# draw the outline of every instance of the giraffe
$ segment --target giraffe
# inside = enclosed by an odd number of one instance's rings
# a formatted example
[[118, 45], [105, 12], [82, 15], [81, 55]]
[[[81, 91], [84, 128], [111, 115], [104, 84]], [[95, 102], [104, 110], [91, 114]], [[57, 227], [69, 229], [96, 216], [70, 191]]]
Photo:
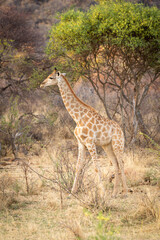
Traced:
[[128, 190], [124, 170], [123, 162], [124, 138], [123, 133], [119, 125], [114, 121], [106, 118], [102, 116], [92, 107], [88, 105], [79, 99], [74, 92], [64, 74], [56, 70], [56, 67], [54, 71], [41, 83], [40, 87], [43, 88], [49, 86], [58, 84], [59, 89], [65, 106], [67, 110], [73, 119], [76, 123], [76, 127], [74, 131], [75, 136], [78, 142], [78, 157], [76, 165], [75, 180], [74, 178], [73, 186], [71, 192], [73, 194], [77, 192], [78, 187], [78, 183], [82, 168], [85, 155], [85, 151], [87, 147], [95, 167], [95, 172], [99, 183], [102, 187], [104, 194], [104, 187], [100, 184], [102, 184], [102, 177], [100, 169], [97, 163], [97, 158], [96, 145], [100, 145], [105, 151], [110, 159], [115, 171], [115, 180], [113, 192], [112, 196], [116, 196], [118, 192], [118, 188], [120, 180], [122, 180], [123, 192], [126, 196]]

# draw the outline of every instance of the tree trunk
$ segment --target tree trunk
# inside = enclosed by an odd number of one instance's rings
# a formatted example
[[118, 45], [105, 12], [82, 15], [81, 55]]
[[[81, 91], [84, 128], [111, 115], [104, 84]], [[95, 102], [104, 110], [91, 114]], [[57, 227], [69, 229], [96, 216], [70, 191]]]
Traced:
[[133, 128], [133, 132], [131, 138], [131, 142], [130, 143], [133, 147], [134, 142], [135, 143], [138, 130], [138, 120], [136, 114], [136, 102], [135, 98], [136, 100], [135, 96], [133, 99], [133, 124], [132, 122]]
[[136, 109], [136, 116], [138, 121], [138, 125], [141, 132], [149, 136], [150, 138], [150, 134], [144, 123], [141, 113], [139, 109]]

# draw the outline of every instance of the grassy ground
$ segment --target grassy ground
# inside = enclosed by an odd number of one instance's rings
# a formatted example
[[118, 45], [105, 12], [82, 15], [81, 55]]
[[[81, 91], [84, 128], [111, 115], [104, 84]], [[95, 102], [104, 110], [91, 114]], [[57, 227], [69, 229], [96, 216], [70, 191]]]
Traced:
[[[113, 183], [106, 184], [106, 194], [105, 201], [102, 202], [96, 199], [95, 189], [89, 185], [87, 191], [81, 191], [76, 197], [70, 196], [65, 192], [59, 190], [59, 187], [50, 181], [39, 176], [28, 168], [21, 164], [13, 163], [10, 167], [6, 167], [0, 173], [0, 239], [7, 240], [28, 240], [35, 239], [40, 240], [44, 239], [53, 240], [65, 240], [76, 239], [87, 240], [91, 239], [100, 240], [108, 239], [141, 240], [160, 240], [160, 234], [160, 163], [156, 156], [146, 150], [139, 149], [134, 152], [126, 152], [124, 157], [126, 174], [129, 188], [133, 191], [129, 193], [127, 198], [123, 198], [121, 194], [116, 198], [111, 198], [111, 194]], [[40, 158], [39, 156], [30, 158], [29, 165], [36, 171], [48, 178], [52, 178], [56, 174], [54, 161], [57, 161], [57, 152], [50, 149], [42, 153]], [[109, 165], [106, 156], [101, 156], [101, 166], [105, 175], [112, 169]], [[88, 179], [94, 175], [91, 163], [85, 174], [84, 181], [87, 188]], [[74, 162], [77, 158], [72, 155], [72, 158], [67, 152], [67, 157]]]

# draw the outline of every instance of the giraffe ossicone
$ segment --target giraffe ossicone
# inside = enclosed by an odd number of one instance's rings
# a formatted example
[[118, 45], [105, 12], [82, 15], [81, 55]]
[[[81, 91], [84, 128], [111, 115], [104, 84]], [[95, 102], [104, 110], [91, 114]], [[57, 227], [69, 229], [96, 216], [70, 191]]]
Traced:
[[78, 142], [78, 158], [77, 162], [76, 167], [75, 177], [72, 189], [72, 193], [76, 193], [78, 189], [78, 184], [85, 156], [85, 149], [87, 148], [90, 154], [94, 164], [95, 170], [97, 174], [99, 180], [99, 184], [102, 185], [102, 178], [99, 166], [97, 166], [97, 158], [96, 145], [100, 145], [104, 149], [111, 161], [114, 167], [115, 173], [115, 181], [114, 185], [113, 196], [117, 195], [120, 180], [122, 181], [123, 189], [126, 195], [128, 190], [127, 188], [126, 179], [124, 171], [123, 160], [124, 140], [124, 136], [122, 131], [119, 125], [115, 121], [107, 119], [99, 114], [96, 110], [79, 99], [74, 92], [65, 76], [65, 74], [61, 73], [55, 69], [53, 73], [52, 73], [44, 80], [40, 86], [42, 88], [49, 86], [58, 84], [63, 101], [66, 108], [69, 113], [73, 119], [76, 123], [76, 127], [74, 132]]

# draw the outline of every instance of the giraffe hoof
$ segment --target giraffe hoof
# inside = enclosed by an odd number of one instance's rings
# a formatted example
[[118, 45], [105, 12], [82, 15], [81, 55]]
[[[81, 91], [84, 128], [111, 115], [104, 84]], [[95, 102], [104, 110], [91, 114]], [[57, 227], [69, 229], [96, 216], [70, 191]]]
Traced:
[[132, 189], [128, 189], [128, 192], [133, 193], [133, 190]]

